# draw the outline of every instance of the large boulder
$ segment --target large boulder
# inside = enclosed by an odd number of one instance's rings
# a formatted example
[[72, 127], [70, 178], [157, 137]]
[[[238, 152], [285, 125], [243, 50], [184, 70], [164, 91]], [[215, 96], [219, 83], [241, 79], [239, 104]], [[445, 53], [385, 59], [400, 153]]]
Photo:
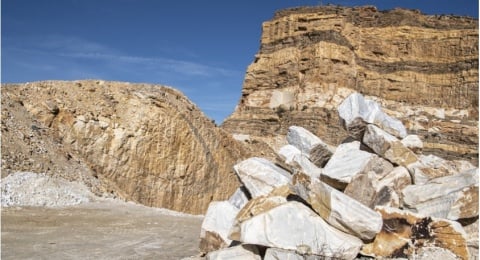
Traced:
[[414, 163], [418, 160], [416, 155], [409, 149], [403, 145], [403, 143], [394, 136], [374, 125], [367, 125], [365, 133], [363, 139], [363, 143], [369, 147], [377, 154], [383, 157], [393, 163], [403, 166], [407, 166]]
[[238, 188], [237, 189], [230, 197], [228, 201], [231, 204], [239, 209], [243, 208], [247, 203], [249, 200], [249, 196], [250, 196], [248, 192], [244, 186], [242, 186]]
[[454, 175], [467, 170], [475, 168], [467, 162], [458, 161], [456, 162], [451, 162], [437, 156], [433, 155], [421, 155], [418, 157], [418, 161], [412, 164], [408, 165], [408, 170], [412, 173], [414, 184], [423, 184], [427, 182], [432, 179], [447, 176]]
[[289, 144], [294, 146], [298, 149], [310, 159], [313, 163], [319, 167], [323, 167], [328, 160], [331, 156], [333, 152], [331, 148], [318, 137], [309, 131], [302, 127], [296, 126], [291, 126], [288, 130], [287, 136], [286, 137]]
[[276, 248], [268, 248], [265, 253], [264, 260], [311, 260], [324, 259], [320, 256], [316, 255], [310, 255], [300, 254], [303, 252], [299, 252], [295, 251]]
[[291, 201], [286, 203], [244, 221], [240, 225], [240, 241], [247, 244], [253, 244], [290, 250], [299, 251], [307, 253], [329, 257], [338, 257], [344, 259], [351, 259], [355, 258], [363, 244], [361, 240], [353, 236], [340, 231], [332, 227], [314, 212], [303, 204], [295, 201]]
[[421, 248], [426, 247], [439, 247], [450, 251], [461, 259], [469, 260], [469, 255], [467, 239], [467, 234], [458, 222], [442, 219], [427, 217], [409, 212], [387, 207], [378, 207], [377, 210], [382, 216], [384, 224], [381, 231], [372, 242], [363, 246], [361, 253], [364, 255], [380, 258], [405, 258], [412, 255]]
[[[379, 179], [377, 185], [377, 193], [374, 205], [393, 206], [398, 207], [402, 205], [403, 199], [402, 190], [407, 186], [412, 184], [412, 182], [410, 174], [406, 168], [401, 166], [396, 167], [390, 172], [385, 176]], [[395, 204], [388, 204], [388, 201], [396, 200], [394, 198], [398, 198], [398, 202]]]
[[286, 184], [291, 181], [291, 174], [268, 160], [263, 158], [253, 157], [239, 163], [234, 166], [235, 171], [253, 198], [264, 195], [266, 195], [275, 188]]
[[382, 218], [378, 213], [350, 197], [338, 191], [326, 184], [321, 182], [313, 182], [309, 187], [308, 199], [307, 200], [314, 210], [326, 221], [332, 226], [344, 232], [348, 233], [364, 240], [370, 240], [382, 229]]
[[259, 251], [256, 246], [252, 245], [240, 245], [231, 247], [210, 252], [206, 255], [206, 260], [260, 260], [262, 259], [260, 255]]
[[370, 172], [355, 175], [350, 183], [345, 187], [344, 194], [358, 201], [364, 205], [368, 207], [373, 209], [375, 205], [375, 201], [377, 196], [378, 181], [375, 172], [369, 171]]
[[345, 143], [338, 146], [335, 152], [323, 169], [322, 180], [323, 180], [336, 188], [344, 189], [348, 183], [350, 183], [353, 177], [358, 174], [365, 173], [371, 170], [377, 171], [381, 171], [385, 170], [374, 166], [379, 165], [379, 157], [376, 155], [359, 149], [361, 144], [357, 141], [349, 143]]
[[230, 245], [232, 241], [228, 237], [230, 231], [233, 226], [235, 221], [235, 217], [238, 215], [239, 209], [227, 201], [220, 201], [218, 202], [211, 202], [206, 213], [204, 220], [201, 227], [200, 242], [200, 250], [204, 253], [224, 248]]
[[371, 100], [367, 100], [360, 93], [353, 93], [343, 101], [338, 108], [339, 115], [343, 120], [347, 130], [352, 127], [352, 123], [359, 118], [369, 124], [374, 124], [391, 134], [400, 138], [403, 138], [407, 136], [407, 132], [402, 122], [389, 116], [384, 113], [379, 104]]
[[402, 192], [405, 207], [415, 212], [428, 216], [443, 218], [447, 218], [453, 220], [476, 217], [478, 216], [478, 186], [479, 184], [478, 169], [473, 169], [456, 175], [448, 176], [433, 179], [424, 184], [411, 185], [404, 188]]

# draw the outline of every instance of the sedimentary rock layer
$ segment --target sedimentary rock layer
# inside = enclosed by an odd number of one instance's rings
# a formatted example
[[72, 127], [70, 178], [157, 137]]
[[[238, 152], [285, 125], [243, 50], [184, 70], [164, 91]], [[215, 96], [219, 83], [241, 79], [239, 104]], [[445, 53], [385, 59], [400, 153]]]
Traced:
[[[93, 175], [104, 182], [108, 188], [118, 196], [150, 206], [163, 207], [185, 212], [201, 214], [205, 212], [210, 201], [227, 199], [240, 184], [233, 172], [233, 165], [245, 157], [245, 149], [240, 144], [214, 125], [200, 110], [181, 93], [171, 88], [153, 85], [95, 81], [81, 81], [69, 82], [49, 81], [22, 84], [2, 85], [2, 99], [8, 99], [13, 104], [27, 111], [38, 123], [31, 126], [50, 132], [56, 143], [63, 148], [65, 160], [77, 160], [70, 155], [71, 153], [87, 164]], [[2, 122], [2, 158], [14, 148], [3, 140], [4, 132], [9, 131], [9, 127]], [[14, 160], [10, 163], [2, 163], [2, 169], [17, 167]], [[11, 108], [3, 106], [2, 113]], [[51, 168], [40, 169], [48, 173]], [[75, 171], [63, 174], [76, 175]], [[43, 163], [40, 159], [35, 163]], [[56, 158], [50, 158], [50, 162]]]
[[478, 125], [478, 21], [473, 18], [441, 15], [428, 16], [414, 10], [395, 9], [388, 11], [379, 11], [373, 7], [354, 7], [322, 6], [289, 9], [277, 12], [272, 20], [264, 22], [260, 49], [253, 62], [248, 68], [244, 82], [241, 100], [235, 111], [222, 126], [232, 133], [247, 134], [266, 137], [287, 133], [288, 126], [295, 125], [303, 126], [322, 138], [328, 143], [336, 145], [348, 135], [340, 126], [336, 108], [351, 92], [358, 92], [376, 99], [385, 108], [385, 112], [400, 119], [406, 126], [408, 132], [417, 134], [423, 139], [425, 152], [434, 152], [450, 158], [468, 158], [477, 163]]

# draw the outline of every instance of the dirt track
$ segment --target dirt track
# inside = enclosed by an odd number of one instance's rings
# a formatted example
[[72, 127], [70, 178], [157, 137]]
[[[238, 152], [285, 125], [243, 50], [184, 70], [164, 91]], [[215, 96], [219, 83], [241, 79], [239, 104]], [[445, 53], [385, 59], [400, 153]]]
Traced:
[[178, 216], [160, 209], [154, 209], [128, 203], [101, 202], [60, 209], [34, 208], [2, 208], [1, 259], [145, 259], [178, 259], [198, 254], [198, 241], [202, 218], [197, 216]]

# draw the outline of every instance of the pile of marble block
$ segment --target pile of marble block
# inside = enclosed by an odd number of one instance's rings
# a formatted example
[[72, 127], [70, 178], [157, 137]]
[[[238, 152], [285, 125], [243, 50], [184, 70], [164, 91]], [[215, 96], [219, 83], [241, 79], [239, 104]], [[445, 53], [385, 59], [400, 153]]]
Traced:
[[422, 141], [416, 135], [408, 135], [402, 122], [385, 114], [378, 104], [356, 93], [346, 98], [337, 109], [344, 125], [351, 137], [336, 147], [324, 143], [321, 139], [302, 127], [291, 126], [286, 137], [288, 144], [278, 151], [278, 158], [275, 162], [256, 157], [244, 160], [233, 167], [243, 185], [226, 201], [217, 201], [210, 204], [202, 225], [200, 248], [207, 259], [354, 259], [360, 257], [429, 259], [434, 256], [444, 259], [470, 259], [478, 256], [478, 168], [466, 161], [448, 161], [436, 156], [422, 154]]

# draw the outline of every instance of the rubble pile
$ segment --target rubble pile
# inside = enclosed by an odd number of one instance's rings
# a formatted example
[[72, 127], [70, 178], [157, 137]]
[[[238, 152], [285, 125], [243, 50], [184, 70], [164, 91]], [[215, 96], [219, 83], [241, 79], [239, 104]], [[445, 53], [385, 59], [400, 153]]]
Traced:
[[446, 259], [470, 259], [478, 257], [478, 168], [465, 161], [448, 161], [436, 156], [422, 154], [422, 144], [419, 138], [408, 134], [402, 122], [385, 114], [378, 104], [356, 93], [347, 97], [337, 109], [344, 128], [350, 133], [350, 137], [336, 147], [327, 144], [303, 127], [291, 126], [286, 137], [288, 144], [278, 151], [278, 159], [274, 162], [261, 158], [250, 158], [235, 165], [234, 169], [242, 184], [228, 201], [211, 202], [202, 225], [200, 248], [207, 259], [352, 259], [359, 258], [404, 258], [427, 259], [432, 257]]

